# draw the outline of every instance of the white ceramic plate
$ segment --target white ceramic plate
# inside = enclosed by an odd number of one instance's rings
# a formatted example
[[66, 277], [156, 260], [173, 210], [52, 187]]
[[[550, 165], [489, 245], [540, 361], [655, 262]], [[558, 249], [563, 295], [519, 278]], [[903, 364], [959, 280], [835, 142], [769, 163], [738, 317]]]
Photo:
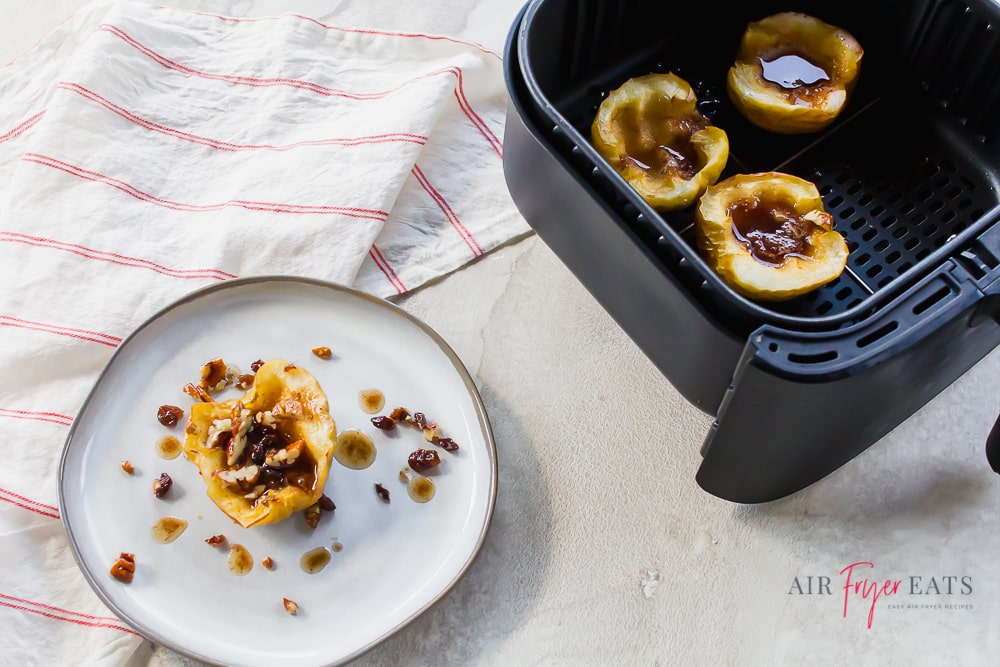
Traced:
[[[78, 562], [93, 589], [115, 613], [150, 640], [202, 661], [230, 665], [314, 665], [346, 662], [396, 632], [446, 594], [466, 571], [482, 545], [492, 514], [496, 491], [496, 454], [488, 419], [472, 379], [456, 355], [434, 331], [394, 305], [351, 289], [321, 282], [279, 277], [233, 280], [196, 292], [157, 314], [123, 342], [106, 367], [73, 424], [60, 464], [60, 510]], [[326, 491], [338, 507], [312, 531], [298, 514], [279, 524], [243, 530], [210, 502], [195, 466], [183, 456], [167, 461], [158, 456], [154, 445], [169, 432], [183, 439], [183, 422], [171, 430], [157, 423], [156, 411], [164, 403], [188, 408], [192, 401], [180, 391], [185, 383], [197, 380], [201, 364], [218, 356], [248, 372], [253, 360], [281, 357], [312, 372], [326, 391], [339, 432], [354, 427], [371, 435], [379, 450], [374, 465], [358, 472], [333, 461]], [[397, 405], [423, 412], [461, 446], [457, 453], [442, 452], [434, 499], [423, 505], [411, 500], [398, 476], [412, 450], [429, 446], [417, 429], [397, 428], [394, 434], [377, 430], [359, 406], [358, 391], [376, 387], [386, 394], [386, 413]], [[228, 572], [227, 550], [210, 547], [203, 541], [216, 533], [245, 546], [257, 561], [252, 572], [240, 578]], [[299, 558], [312, 547], [331, 546], [336, 538], [344, 547], [321, 573], [310, 575], [300, 569]], [[170, 545], [152, 539], [151, 525], [162, 516], [177, 516], [189, 522], [187, 530]], [[121, 551], [135, 553], [137, 565], [134, 582], [127, 586], [109, 576], [109, 569]], [[164, 471], [175, 480], [166, 499], [154, 498], [151, 482]], [[335, 358], [324, 362], [310, 352], [316, 346], [330, 346]], [[379, 481], [392, 493], [389, 505], [378, 499], [373, 487]], [[283, 609], [283, 597], [299, 603], [299, 615], [291, 616]], [[135, 464], [136, 476], [126, 475], [119, 466], [124, 458]], [[278, 564], [272, 572], [259, 565], [266, 555]], [[219, 400], [240, 394], [231, 388]]]

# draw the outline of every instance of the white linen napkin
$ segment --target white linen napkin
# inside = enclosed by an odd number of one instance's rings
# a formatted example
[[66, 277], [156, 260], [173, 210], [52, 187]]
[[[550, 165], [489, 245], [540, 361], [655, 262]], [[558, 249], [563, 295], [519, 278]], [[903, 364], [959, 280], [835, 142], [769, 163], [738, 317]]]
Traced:
[[501, 169], [505, 95], [499, 57], [481, 46], [443, 37], [339, 27], [297, 15], [239, 19], [136, 2], [100, 2], [85, 6], [24, 55], [0, 69], [0, 420], [4, 464], [0, 467], [0, 653], [7, 664], [80, 664], [126, 661], [142, 640], [99, 602], [73, 561], [57, 508], [57, 465], [68, 427], [104, 363], [121, 339], [153, 312], [193, 289], [237, 276], [288, 273], [338, 281], [381, 296], [403, 293], [459, 267], [528, 229], [508, 198]]

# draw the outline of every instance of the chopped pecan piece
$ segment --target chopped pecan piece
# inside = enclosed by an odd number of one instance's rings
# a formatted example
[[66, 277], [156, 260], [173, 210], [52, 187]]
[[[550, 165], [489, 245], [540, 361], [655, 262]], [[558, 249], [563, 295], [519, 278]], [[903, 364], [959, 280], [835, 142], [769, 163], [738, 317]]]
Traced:
[[260, 468], [256, 465], [252, 464], [248, 466], [234, 470], [221, 470], [216, 473], [217, 477], [224, 483], [230, 487], [237, 488], [243, 491], [249, 491], [255, 487], [260, 476]]
[[431, 443], [437, 443], [441, 438], [441, 433], [436, 423], [428, 423], [423, 429], [423, 433], [425, 440]]
[[135, 570], [135, 558], [134, 554], [121, 552], [119, 557], [113, 564], [110, 569], [111, 576], [124, 583], [132, 583]]
[[318, 357], [322, 359], [327, 360], [332, 357], [332, 350], [328, 347], [324, 346], [320, 346], [312, 349], [312, 353]]
[[321, 518], [321, 509], [319, 503], [315, 503], [304, 510], [305, 520], [311, 529], [315, 530]]
[[264, 365], [265, 361], [259, 359], [255, 361], [250, 365], [251, 370], [255, 373], [259, 370], [260, 367]]
[[192, 383], [187, 383], [183, 388], [184, 392], [196, 400], [199, 400], [203, 402], [214, 402], [211, 397], [204, 388], [201, 387]]
[[171, 405], [161, 405], [158, 410], [157, 415], [157, 419], [163, 426], [171, 427], [175, 426], [184, 414], [183, 410], [179, 407]]
[[287, 598], [283, 598], [283, 604], [286, 612], [292, 615], [297, 615], [299, 608], [297, 603]]
[[226, 545], [226, 538], [223, 534], [219, 534], [210, 537], [205, 540], [206, 544], [207, 544], [213, 547], [218, 547]]
[[134, 475], [134, 466], [130, 461], [126, 460], [122, 460], [120, 466], [121, 464], [121, 469], [125, 472], [130, 475]]
[[379, 498], [386, 503], [390, 503], [390, 494], [388, 490], [380, 483], [375, 483], [374, 485], [375, 491]]
[[254, 414], [254, 421], [259, 424], [271, 428], [275, 428], [277, 423], [272, 411], [262, 411]]
[[268, 556], [263, 559], [261, 563], [264, 568], [268, 570], [273, 570], [274, 566], [274, 562], [272, 558]]
[[267, 452], [265, 459], [265, 463], [268, 467], [276, 469], [281, 469], [289, 467], [294, 464], [305, 449], [305, 442], [301, 440], [297, 440], [283, 448]]
[[327, 496], [324, 493], [320, 498], [318, 502], [319, 507], [324, 511], [331, 512], [336, 510], [336, 507], [333, 501]]
[[232, 438], [227, 445], [227, 465], [233, 465], [237, 463], [246, 447], [247, 443], [247, 434], [252, 425], [251, 413], [250, 410], [244, 409], [242, 403], [237, 401], [232, 409], [230, 420], [232, 427]]
[[254, 384], [255, 374], [241, 374], [236, 379], [234, 385], [238, 390], [244, 391], [248, 389]]
[[198, 386], [209, 391], [221, 391], [227, 384], [227, 364], [220, 358], [216, 358], [203, 365], [200, 372], [201, 379]]
[[293, 364], [287, 364], [284, 368], [284, 372], [289, 372], [294, 370], [298, 367], [297, 366]]
[[165, 471], [155, 480], [154, 480], [152, 485], [154, 494], [156, 497], [161, 498], [165, 496], [169, 491], [172, 485], [172, 479]]
[[290, 398], [278, 402], [273, 406], [271, 411], [272, 415], [276, 417], [283, 416], [287, 417], [292, 416], [299, 416], [303, 414], [303, 407], [301, 401]]
[[208, 435], [206, 439], [206, 448], [228, 447], [229, 442], [232, 438], [232, 420], [228, 418], [215, 420], [209, 425]]

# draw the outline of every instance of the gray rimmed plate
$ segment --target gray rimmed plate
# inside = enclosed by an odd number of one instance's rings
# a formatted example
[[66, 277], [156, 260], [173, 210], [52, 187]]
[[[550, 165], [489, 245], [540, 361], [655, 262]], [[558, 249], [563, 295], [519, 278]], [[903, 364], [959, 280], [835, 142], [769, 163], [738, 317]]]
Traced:
[[[234, 279], [193, 293], [151, 317], [118, 347], [73, 423], [60, 464], [60, 509], [77, 561], [93, 589], [118, 616], [150, 640], [204, 662], [232, 665], [313, 665], [341, 663], [359, 655], [406, 625], [447, 593], [466, 572], [481, 547], [492, 516], [497, 484], [496, 453], [488, 418], [472, 378], [448, 344], [428, 326], [388, 302], [340, 285], [287, 277]], [[325, 492], [338, 506], [311, 531], [300, 514], [276, 525], [242, 529], [210, 502], [195, 465], [183, 457], [167, 460], [158, 455], [156, 444], [167, 434], [183, 439], [183, 421], [172, 430], [157, 423], [158, 406], [171, 403], [187, 409], [191, 401], [180, 388], [197, 379], [201, 365], [218, 356], [248, 372], [253, 360], [281, 357], [312, 372], [325, 390], [339, 431], [355, 428], [371, 435], [379, 451], [372, 467], [358, 471], [333, 463]], [[397, 405], [423, 412], [461, 446], [457, 452], [439, 451], [443, 462], [433, 479], [437, 495], [427, 504], [413, 502], [399, 476], [412, 450], [429, 447], [417, 429], [376, 430], [360, 405], [359, 390], [376, 387], [386, 395], [386, 413]], [[251, 573], [237, 577], [228, 570], [227, 550], [210, 547], [204, 540], [218, 534], [246, 547], [256, 562]], [[300, 557], [312, 548], [342, 544], [325, 570], [309, 575], [300, 568]], [[152, 537], [152, 524], [167, 515], [188, 521], [187, 529], [173, 543], [161, 544]], [[110, 577], [109, 568], [122, 551], [136, 554], [135, 581], [126, 585]], [[174, 479], [166, 498], [154, 498], [151, 482], [164, 471]], [[317, 346], [331, 347], [334, 357], [324, 361], [310, 352]], [[284, 610], [283, 598], [295, 600], [300, 610], [294, 617]], [[391, 492], [388, 505], [375, 494], [375, 482]], [[135, 465], [134, 476], [121, 470], [122, 459]], [[277, 564], [272, 571], [260, 566], [266, 556]], [[240, 394], [231, 388], [219, 400]]]

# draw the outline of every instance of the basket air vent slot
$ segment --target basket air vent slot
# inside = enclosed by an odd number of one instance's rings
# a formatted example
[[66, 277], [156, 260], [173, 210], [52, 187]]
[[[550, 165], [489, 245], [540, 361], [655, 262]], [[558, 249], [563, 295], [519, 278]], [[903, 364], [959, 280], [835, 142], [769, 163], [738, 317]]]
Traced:
[[894, 320], [884, 325], [878, 329], [863, 336], [857, 340], [856, 345], [860, 348], [866, 347], [890, 334], [899, 328], [898, 322]]
[[913, 314], [918, 315], [924, 313], [951, 293], [951, 288], [945, 285], [915, 305], [912, 310]]
[[793, 352], [788, 354], [788, 361], [801, 364], [817, 364], [832, 361], [838, 358], [838, 352], [835, 350], [828, 350], [823, 352], [806, 354]]

